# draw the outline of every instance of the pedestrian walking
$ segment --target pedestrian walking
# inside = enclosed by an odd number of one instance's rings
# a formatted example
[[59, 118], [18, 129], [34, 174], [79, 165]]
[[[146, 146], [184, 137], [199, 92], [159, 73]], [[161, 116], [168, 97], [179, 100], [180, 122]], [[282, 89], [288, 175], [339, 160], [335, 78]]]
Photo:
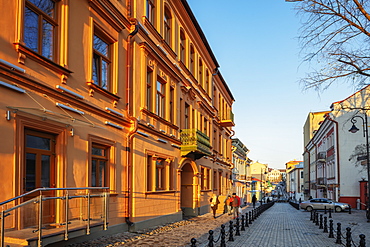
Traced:
[[232, 200], [230, 195], [228, 195], [226, 200], [225, 201], [225, 213], [229, 213], [227, 214], [230, 215], [232, 214], [232, 209], [231, 202]]
[[231, 203], [233, 215], [234, 220], [237, 217], [239, 217], [239, 208], [241, 204], [240, 201], [240, 197], [237, 196], [236, 193], [233, 193], [231, 199], [232, 199]]
[[255, 195], [254, 196], [253, 194], [252, 199], [253, 208], [255, 208], [256, 203], [257, 199]]
[[211, 204], [211, 208], [213, 212], [213, 217], [216, 218], [216, 212], [218, 208], [218, 204], [220, 203], [217, 195], [213, 194], [212, 198], [210, 200]]

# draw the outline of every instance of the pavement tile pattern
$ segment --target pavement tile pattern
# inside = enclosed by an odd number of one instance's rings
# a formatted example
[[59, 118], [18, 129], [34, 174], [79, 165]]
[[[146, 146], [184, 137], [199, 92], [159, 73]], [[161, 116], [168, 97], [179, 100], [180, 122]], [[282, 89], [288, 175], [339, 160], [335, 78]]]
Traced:
[[[360, 234], [366, 234], [366, 246], [370, 246], [370, 222], [366, 222], [365, 211], [361, 210], [352, 210], [350, 215], [348, 212], [332, 213], [332, 217], [334, 229], [334, 238], [329, 238], [329, 233], [326, 233], [310, 220], [310, 213], [302, 210], [298, 210], [287, 203], [276, 203], [264, 212], [247, 227], [245, 231], [240, 231], [240, 236], [235, 236], [235, 228], [234, 231], [234, 241], [228, 241], [229, 236], [226, 236], [226, 246], [231, 247], [245, 247], [250, 246], [267, 247], [319, 247], [346, 246], [346, 241], [342, 236], [342, 244], [336, 244], [336, 236], [337, 222], [341, 223], [342, 235], [345, 236], [347, 227], [351, 228], [353, 241], [352, 246], [359, 246]], [[134, 233], [124, 233], [78, 244], [74, 244], [73, 247], [92, 246], [151, 246], [155, 247], [164, 246], [190, 246], [192, 237], [197, 239], [196, 246], [208, 246], [209, 229], [214, 231], [214, 240], [218, 240], [213, 246], [220, 246], [220, 227], [223, 223], [228, 233], [230, 219], [235, 223], [231, 216], [226, 214], [218, 215], [215, 220], [212, 214], [208, 214], [178, 222], [146, 231]], [[243, 207], [243, 214], [252, 210], [252, 206]], [[325, 214], [323, 210], [318, 212], [324, 216], [329, 217], [329, 213]], [[327, 218], [328, 226], [330, 218]]]

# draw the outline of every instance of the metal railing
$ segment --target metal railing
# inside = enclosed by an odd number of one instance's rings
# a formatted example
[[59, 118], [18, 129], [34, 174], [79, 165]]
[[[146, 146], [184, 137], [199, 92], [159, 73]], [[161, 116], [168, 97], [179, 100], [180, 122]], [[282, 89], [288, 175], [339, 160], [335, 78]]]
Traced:
[[13, 241], [21, 239], [25, 241], [28, 239], [36, 239], [39, 247], [43, 246], [43, 237], [47, 234], [64, 234], [64, 240], [68, 240], [68, 233], [76, 229], [85, 229], [87, 235], [90, 234], [91, 227], [96, 226], [103, 226], [103, 230], [107, 230], [108, 226], [108, 217], [109, 187], [82, 187], [78, 188], [39, 188], [0, 203], [1, 209], [0, 218], [1, 216], [0, 227], [0, 246], [4, 247], [7, 241]]

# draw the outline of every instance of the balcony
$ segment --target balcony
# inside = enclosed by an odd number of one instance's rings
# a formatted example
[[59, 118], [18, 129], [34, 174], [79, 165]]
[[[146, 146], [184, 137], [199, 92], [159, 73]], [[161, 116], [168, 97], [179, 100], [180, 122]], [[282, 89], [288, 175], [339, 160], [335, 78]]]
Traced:
[[234, 119], [234, 115], [232, 111], [231, 110], [227, 112], [226, 112], [223, 114], [222, 115], [220, 111], [219, 114], [219, 120], [220, 118], [219, 124], [223, 127], [231, 127], [235, 126]]
[[320, 185], [326, 185], [327, 183], [327, 178], [323, 177], [321, 177], [317, 179], [317, 184]]
[[180, 138], [182, 143], [181, 148], [181, 155], [184, 156], [194, 156], [193, 159], [198, 159], [202, 157], [207, 155], [211, 155], [211, 147], [209, 137], [199, 130], [195, 129], [183, 129], [180, 134]]
[[317, 161], [320, 162], [324, 162], [325, 164], [326, 160], [326, 152], [319, 152], [317, 155]]

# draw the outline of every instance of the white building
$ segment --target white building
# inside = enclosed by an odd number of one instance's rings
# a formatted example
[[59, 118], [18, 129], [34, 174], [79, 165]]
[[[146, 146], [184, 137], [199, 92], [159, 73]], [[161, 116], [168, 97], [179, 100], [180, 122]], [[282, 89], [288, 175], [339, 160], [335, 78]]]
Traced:
[[[323, 197], [345, 202], [350, 203], [352, 207], [356, 207], [356, 200], [359, 199], [364, 203], [366, 202], [365, 195], [360, 193], [360, 181], [367, 179], [366, 158], [364, 163], [364, 145], [365, 141], [364, 134], [362, 127], [365, 125], [366, 115], [366, 110], [361, 109], [369, 109], [370, 88], [368, 86], [343, 100], [333, 103], [330, 112], [326, 114], [319, 128], [313, 137], [306, 146], [306, 153], [308, 153], [308, 163], [310, 164], [308, 169], [309, 179], [309, 194], [313, 197]], [[351, 119], [355, 120], [360, 133], [350, 133], [348, 130], [353, 126]]]

